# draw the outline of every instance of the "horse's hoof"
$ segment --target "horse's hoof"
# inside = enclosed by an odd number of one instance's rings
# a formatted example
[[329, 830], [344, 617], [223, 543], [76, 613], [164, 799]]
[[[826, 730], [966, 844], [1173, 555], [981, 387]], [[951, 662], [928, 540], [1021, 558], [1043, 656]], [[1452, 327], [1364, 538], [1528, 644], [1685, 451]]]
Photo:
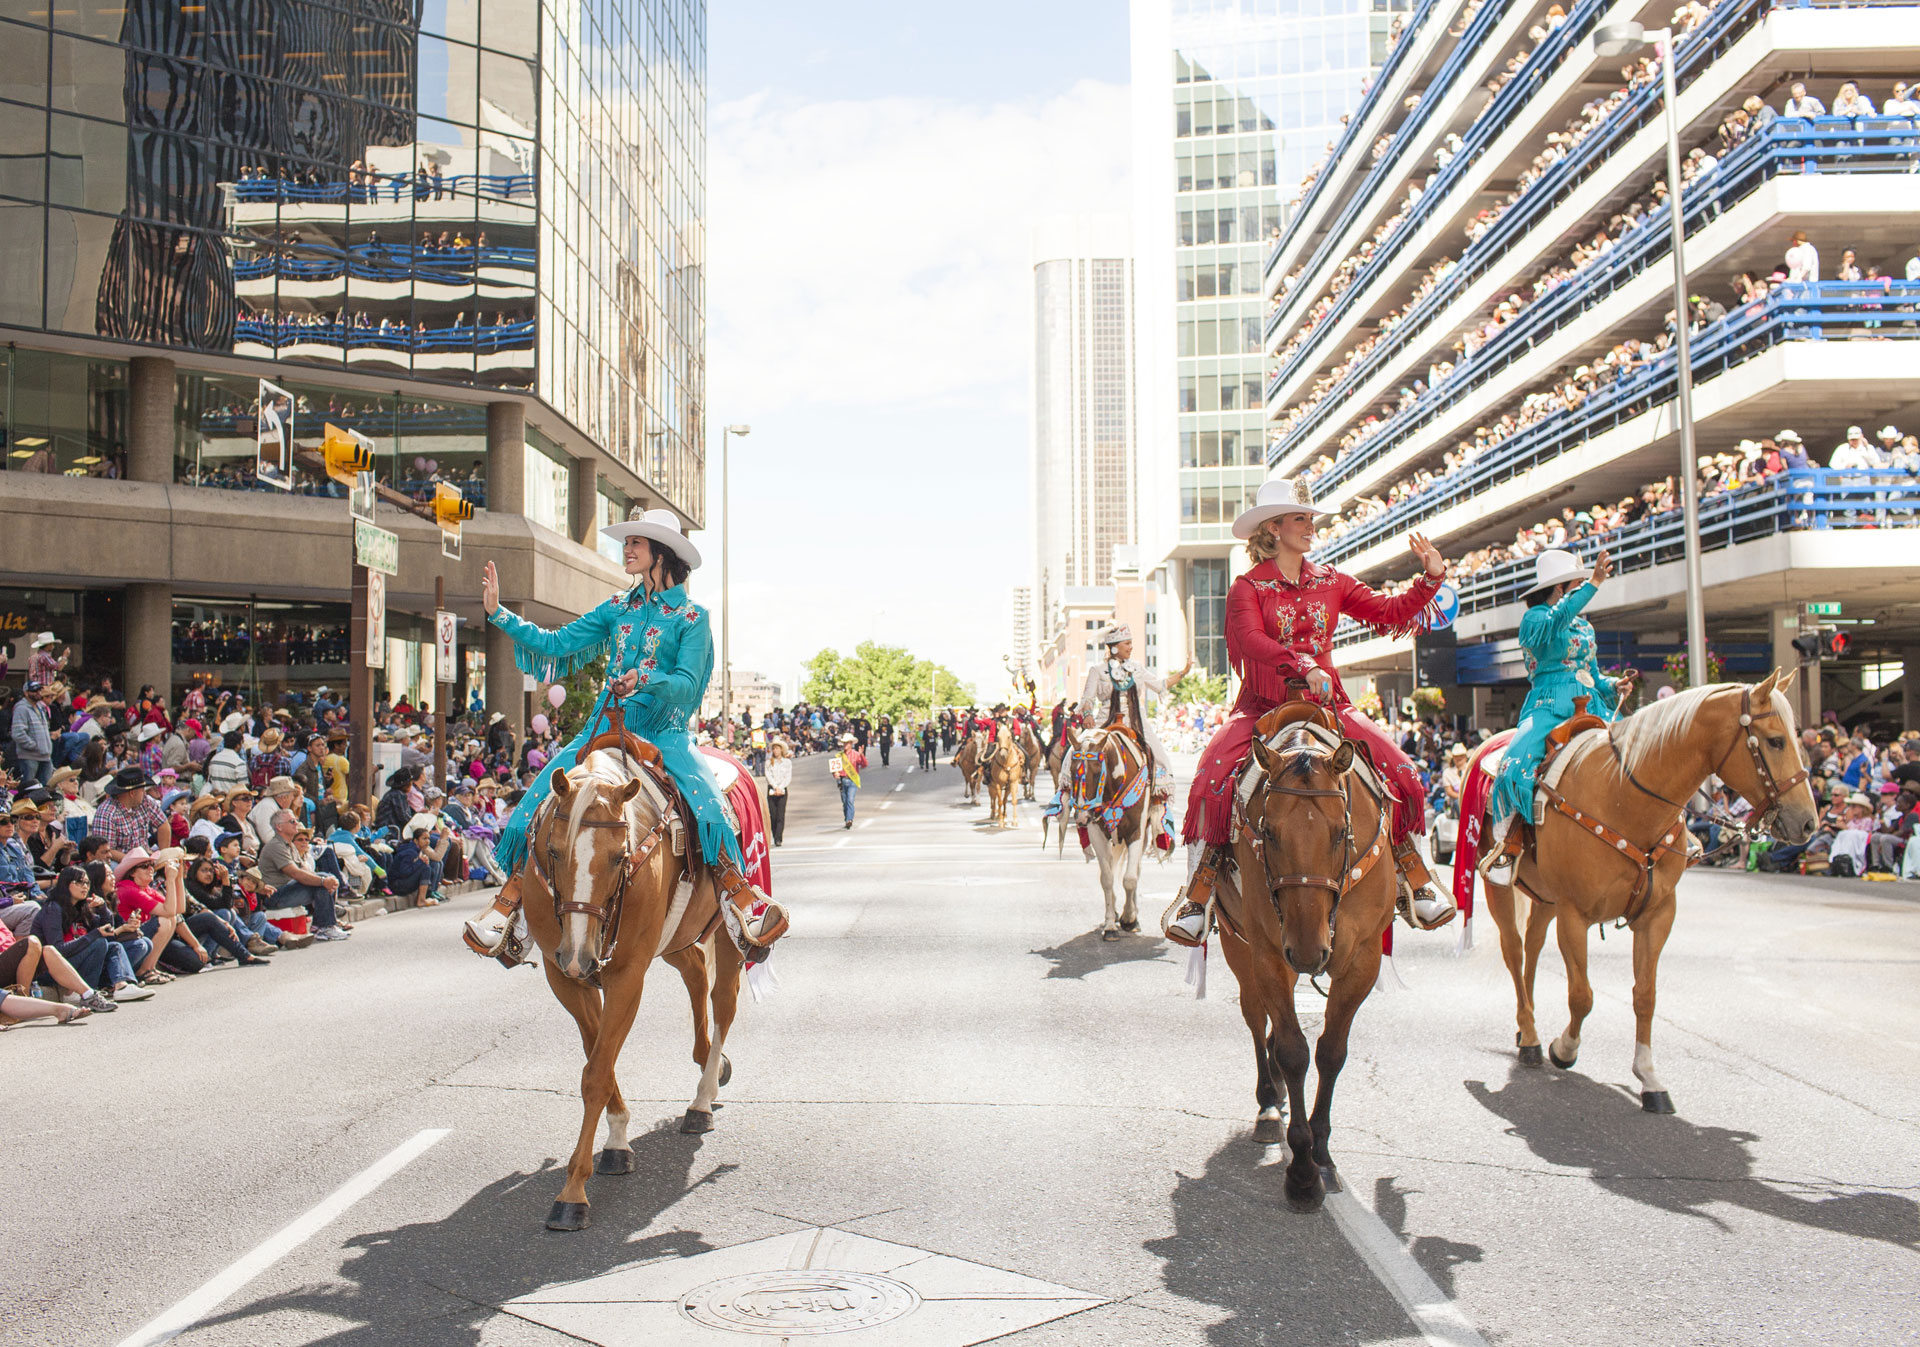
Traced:
[[724, 1087], [730, 1083], [732, 1072], [730, 1059], [723, 1052], [720, 1073], [718, 1082], [719, 1086]]
[[1338, 1174], [1336, 1167], [1329, 1163], [1318, 1164], [1324, 1190], [1330, 1193], [1337, 1193], [1343, 1191], [1343, 1186]]
[[545, 1225], [549, 1230], [570, 1232], [582, 1230], [589, 1225], [589, 1204], [585, 1202], [573, 1203], [556, 1201], [551, 1209]]
[[1121, 931], [1128, 933], [1138, 933], [1141, 928], [1141, 924], [1137, 919], [1132, 921], [1127, 921], [1123, 920], [1120, 924]]
[[1520, 1064], [1524, 1066], [1537, 1067], [1544, 1064], [1543, 1050], [1540, 1044], [1520, 1045], [1518, 1051]]
[[596, 1160], [595, 1173], [605, 1175], [621, 1175], [633, 1173], [634, 1168], [634, 1155], [630, 1149], [603, 1148]]
[[713, 1118], [711, 1113], [689, 1108], [684, 1115], [680, 1130], [684, 1134], [704, 1134], [713, 1130]]
[[1285, 1197], [1288, 1207], [1296, 1213], [1307, 1214], [1318, 1212], [1324, 1205], [1325, 1193], [1318, 1185], [1296, 1184], [1290, 1177], [1285, 1184]]
[[1550, 1043], [1546, 1048], [1547, 1059], [1557, 1068], [1563, 1070], [1570, 1070], [1576, 1063], [1577, 1058], [1565, 1060], [1561, 1060]]
[[1668, 1091], [1643, 1091], [1641, 1096], [1643, 1111], [1655, 1114], [1675, 1114], [1675, 1109]]
[[1119, 940], [1119, 933], [1118, 929], [1108, 928], [1102, 930], [1101, 935], [1102, 940], [1109, 942]]
[[1279, 1144], [1284, 1138], [1284, 1120], [1280, 1118], [1258, 1118], [1253, 1133], [1253, 1139], [1256, 1144], [1270, 1145]]

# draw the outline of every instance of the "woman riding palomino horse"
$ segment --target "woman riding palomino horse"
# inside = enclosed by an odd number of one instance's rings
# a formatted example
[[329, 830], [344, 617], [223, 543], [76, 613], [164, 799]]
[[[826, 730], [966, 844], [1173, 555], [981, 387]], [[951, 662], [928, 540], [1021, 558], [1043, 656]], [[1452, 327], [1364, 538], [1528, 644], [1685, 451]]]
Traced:
[[1521, 596], [1529, 606], [1518, 631], [1531, 687], [1495, 782], [1489, 813], [1495, 821], [1481, 869], [1491, 883], [1510, 884], [1525, 832], [1513, 826], [1518, 817], [1530, 819], [1536, 779], [1550, 731], [1577, 713], [1576, 700], [1585, 699], [1585, 711], [1611, 723], [1632, 686], [1632, 675], [1617, 681], [1603, 675], [1598, 664], [1594, 628], [1581, 613], [1611, 573], [1611, 558], [1603, 548], [1590, 575], [1572, 553], [1558, 549], [1541, 552], [1536, 561], [1536, 582]]
[[1332, 664], [1333, 635], [1343, 614], [1388, 634], [1404, 636], [1419, 628], [1446, 571], [1441, 554], [1419, 533], [1409, 535], [1409, 547], [1424, 569], [1403, 592], [1388, 596], [1343, 573], [1311, 561], [1316, 516], [1333, 513], [1314, 504], [1304, 483], [1275, 477], [1262, 484], [1254, 505], [1235, 519], [1234, 536], [1245, 539], [1253, 567], [1234, 581], [1228, 596], [1226, 632], [1229, 661], [1242, 678], [1232, 713], [1204, 750], [1190, 789], [1183, 834], [1189, 849], [1188, 883], [1164, 920], [1164, 933], [1171, 942], [1192, 948], [1207, 939], [1208, 903], [1219, 871], [1231, 864], [1236, 788], [1260, 717], [1289, 700], [1288, 683], [1302, 679], [1309, 696], [1334, 710], [1344, 733], [1367, 757], [1394, 799], [1389, 840], [1400, 876], [1403, 916], [1424, 929], [1434, 929], [1454, 919], [1453, 900], [1437, 892], [1412, 840], [1424, 830], [1426, 796], [1410, 760], [1380, 727], [1353, 707]]
[[1164, 697], [1192, 671], [1191, 656], [1183, 668], [1163, 680], [1132, 659], [1133, 643], [1129, 626], [1111, 623], [1100, 635], [1099, 642], [1106, 654], [1103, 660], [1088, 671], [1077, 714], [1103, 729], [1117, 724], [1133, 731], [1146, 749], [1154, 782], [1151, 800], [1162, 803], [1171, 798], [1173, 778], [1170, 761], [1150, 718], [1149, 696]]
[[[648, 510], [639, 519], [605, 526], [602, 534], [622, 544], [625, 571], [639, 582], [569, 624], [551, 632], [512, 613], [500, 603], [497, 574], [491, 560], [484, 569], [482, 598], [488, 619], [514, 639], [516, 665], [549, 682], [607, 656], [610, 677], [579, 735], [548, 763], [505, 824], [494, 854], [511, 876], [488, 911], [466, 925], [467, 944], [480, 954], [498, 955], [520, 905], [521, 877], [534, 815], [552, 792], [554, 773], [572, 770], [611, 700], [619, 703], [627, 730], [659, 749], [662, 763], [693, 816], [703, 857], [715, 870], [719, 888], [739, 912], [741, 924], [728, 923], [748, 960], [760, 961], [789, 924], [785, 910], [759, 893], [745, 877], [739, 844], [727, 822], [717, 787], [692, 742], [687, 723], [700, 705], [715, 662], [708, 615], [688, 599], [684, 581], [701, 559], [670, 510]], [[747, 913], [764, 902], [758, 918]]]

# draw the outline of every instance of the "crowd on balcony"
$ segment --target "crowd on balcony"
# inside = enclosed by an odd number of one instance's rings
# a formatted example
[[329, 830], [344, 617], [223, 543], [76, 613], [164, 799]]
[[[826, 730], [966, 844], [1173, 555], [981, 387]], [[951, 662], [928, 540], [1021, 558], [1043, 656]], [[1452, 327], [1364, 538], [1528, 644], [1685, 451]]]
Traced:
[[263, 329], [283, 343], [307, 340], [323, 344], [380, 345], [410, 348], [434, 347], [455, 349], [471, 344], [527, 346], [532, 342], [532, 319], [514, 319], [499, 310], [490, 322], [482, 314], [459, 311], [446, 326], [430, 326], [424, 318], [410, 325], [405, 318], [383, 316], [376, 321], [366, 310], [323, 312], [274, 312], [242, 308], [238, 319], [244, 340], [247, 328]]
[[[195, 685], [174, 705], [148, 686], [130, 698], [110, 678], [86, 676], [49, 632], [31, 640], [32, 658], [21, 693], [0, 684], [0, 724], [8, 729], [0, 756], [0, 991], [8, 992], [3, 1018], [32, 1013], [108, 1012], [177, 980], [225, 965], [263, 969], [285, 952], [349, 938], [353, 905], [372, 898], [394, 906], [437, 906], [445, 885], [469, 878], [502, 882], [491, 846], [509, 810], [557, 746], [550, 725], [518, 741], [500, 714], [487, 715], [477, 699], [448, 720], [448, 777], [433, 779], [430, 717], [403, 698], [373, 710], [375, 753], [399, 757], [366, 800], [349, 800], [349, 707], [324, 685], [310, 695], [288, 693], [277, 707], [251, 704], [245, 692]], [[307, 657], [328, 658], [327, 647], [312, 645]]]
[[239, 169], [234, 187], [241, 200], [277, 202], [283, 204], [340, 199], [356, 203], [405, 200], [436, 201], [464, 195], [532, 195], [532, 174], [446, 174], [437, 161], [431, 161], [410, 172], [382, 172], [358, 158], [346, 169], [344, 178], [331, 176], [316, 165], [272, 169], [264, 165], [244, 165]]

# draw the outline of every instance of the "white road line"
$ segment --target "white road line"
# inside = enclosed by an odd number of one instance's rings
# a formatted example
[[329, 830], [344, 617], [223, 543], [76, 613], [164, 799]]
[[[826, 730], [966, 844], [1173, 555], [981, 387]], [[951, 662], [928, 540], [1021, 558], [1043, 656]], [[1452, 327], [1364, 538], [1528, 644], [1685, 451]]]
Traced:
[[191, 1294], [176, 1303], [120, 1343], [118, 1347], [149, 1347], [168, 1342], [195, 1325], [199, 1320], [383, 1184], [387, 1180], [450, 1133], [450, 1129], [425, 1129], [347, 1181], [321, 1202], [265, 1240]]
[[1375, 1275], [1401, 1305], [1424, 1339], [1435, 1347], [1488, 1347], [1483, 1337], [1405, 1249], [1398, 1237], [1376, 1214], [1345, 1189], [1327, 1194], [1326, 1206], [1340, 1230]]
[[885, 800], [878, 806], [882, 810], [890, 808], [893, 802], [890, 800]]
[[893, 793], [899, 793], [905, 790], [905, 784], [903, 780], [902, 782], [896, 784], [893, 789]]

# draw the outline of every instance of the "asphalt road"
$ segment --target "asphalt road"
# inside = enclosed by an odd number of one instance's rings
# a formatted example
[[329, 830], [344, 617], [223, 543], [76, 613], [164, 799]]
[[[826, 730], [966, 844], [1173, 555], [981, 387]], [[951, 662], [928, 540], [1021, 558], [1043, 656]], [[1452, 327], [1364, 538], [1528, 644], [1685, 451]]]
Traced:
[[[1694, 872], [1662, 968], [1657, 1057], [1678, 1116], [1643, 1115], [1633, 1089], [1627, 941], [1593, 941], [1598, 1004], [1573, 1073], [1515, 1064], [1511, 994], [1488, 926], [1463, 958], [1450, 931], [1398, 940], [1408, 991], [1376, 994], [1361, 1011], [1332, 1139], [1350, 1205], [1305, 1217], [1284, 1209], [1277, 1152], [1251, 1143], [1253, 1065], [1230, 974], [1215, 956], [1211, 999], [1193, 1000], [1176, 954], [1152, 936], [1102, 944], [1093, 869], [1039, 850], [1037, 810], [998, 834], [959, 800], [955, 773], [874, 768], [848, 834], [818, 758], [803, 760], [775, 886], [796, 917], [776, 960], [783, 992], [742, 1012], [717, 1131], [686, 1138], [675, 1127], [697, 1083], [679, 979], [656, 978], [622, 1060], [639, 1167], [592, 1183], [593, 1227], [563, 1236], [541, 1226], [578, 1124], [579, 1040], [534, 970], [504, 971], [463, 951], [455, 926], [480, 900], [365, 922], [351, 941], [283, 956], [266, 972], [214, 971], [80, 1027], [0, 1034], [1, 1120], [13, 1169], [0, 1280], [0, 1343], [115, 1344], [225, 1274], [190, 1310], [182, 1344], [531, 1344], [754, 1340], [681, 1322], [681, 1338], [634, 1330], [644, 1308], [576, 1283], [621, 1270], [668, 1287], [658, 1313], [752, 1243], [944, 1255], [898, 1274], [928, 1299], [910, 1314], [842, 1340], [956, 1345], [1008, 1332], [1021, 1344], [1516, 1343], [1885, 1344], [1920, 1338], [1920, 904], [1883, 885], [1812, 885]], [[929, 1288], [936, 1264], [955, 1277], [1048, 1283], [1003, 1320]], [[364, 1181], [274, 1245], [271, 1238], [410, 1141], [382, 1182]], [[1175, 865], [1148, 867], [1143, 908], [1151, 929], [1178, 880]], [[1552, 952], [1541, 975], [1544, 1031], [1559, 1031], [1565, 988]]]

